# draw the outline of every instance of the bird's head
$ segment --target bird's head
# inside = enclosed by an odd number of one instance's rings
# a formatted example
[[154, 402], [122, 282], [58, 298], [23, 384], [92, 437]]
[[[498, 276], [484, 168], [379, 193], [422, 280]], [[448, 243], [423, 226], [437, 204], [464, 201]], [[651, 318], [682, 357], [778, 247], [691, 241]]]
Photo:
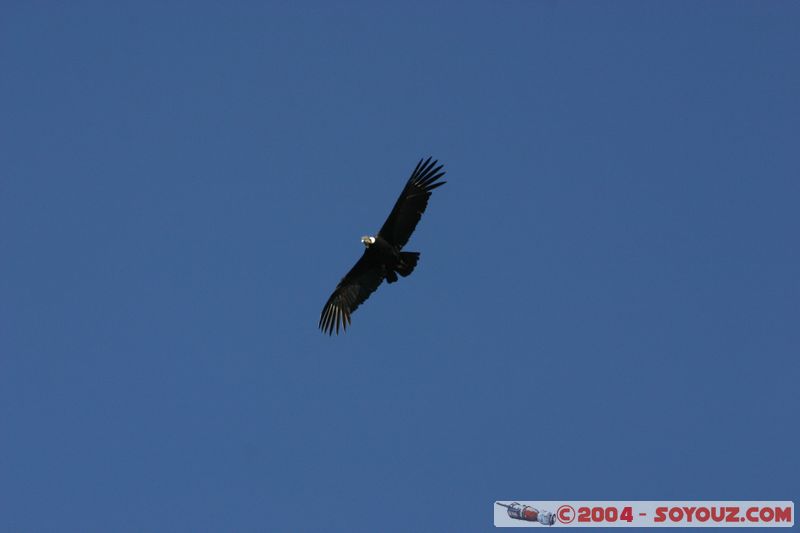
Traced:
[[361, 241], [367, 248], [372, 244], [374, 244], [376, 240], [375, 237], [371, 236], [363, 236], [361, 237]]

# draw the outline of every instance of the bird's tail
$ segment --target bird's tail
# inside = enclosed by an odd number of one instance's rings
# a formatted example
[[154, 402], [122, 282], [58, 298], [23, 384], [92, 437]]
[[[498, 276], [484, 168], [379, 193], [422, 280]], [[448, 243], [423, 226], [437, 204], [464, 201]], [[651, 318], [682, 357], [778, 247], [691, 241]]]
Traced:
[[420, 253], [416, 252], [400, 252], [400, 261], [395, 268], [396, 272], [402, 276], [405, 277], [411, 274], [416, 266], [419, 259]]

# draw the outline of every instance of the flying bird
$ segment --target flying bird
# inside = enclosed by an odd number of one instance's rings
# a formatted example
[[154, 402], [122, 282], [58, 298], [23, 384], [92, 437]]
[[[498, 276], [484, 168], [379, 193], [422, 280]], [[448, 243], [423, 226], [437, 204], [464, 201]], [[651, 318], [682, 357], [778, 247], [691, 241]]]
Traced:
[[447, 182], [438, 180], [445, 174], [438, 162], [430, 157], [426, 160], [420, 160], [406, 184], [387, 219], [376, 236], [361, 236], [361, 241], [365, 247], [363, 255], [339, 283], [322, 310], [319, 326], [323, 332], [332, 335], [334, 328], [338, 336], [340, 326], [343, 332], [351, 322], [351, 315], [379, 286], [385, 278], [390, 285], [398, 280], [398, 274], [404, 278], [412, 273], [417, 264], [420, 254], [415, 252], [402, 251], [414, 230], [427, 206], [432, 191]]

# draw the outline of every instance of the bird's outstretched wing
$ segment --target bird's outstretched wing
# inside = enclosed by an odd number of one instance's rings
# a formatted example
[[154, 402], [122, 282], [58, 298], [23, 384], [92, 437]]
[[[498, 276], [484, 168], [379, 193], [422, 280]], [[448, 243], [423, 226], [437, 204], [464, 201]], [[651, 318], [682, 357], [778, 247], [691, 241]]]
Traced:
[[338, 336], [340, 325], [344, 332], [350, 323], [350, 316], [378, 287], [386, 276], [385, 267], [381, 264], [374, 264], [368, 257], [367, 251], [341, 280], [323, 308], [320, 319], [319, 326], [322, 331], [331, 335], [335, 329]]
[[446, 173], [442, 169], [443, 165], [436, 166], [438, 162], [430, 157], [426, 161], [420, 160], [379, 233], [386, 241], [398, 247], [405, 246], [426, 208], [432, 190], [447, 182], [438, 180]]

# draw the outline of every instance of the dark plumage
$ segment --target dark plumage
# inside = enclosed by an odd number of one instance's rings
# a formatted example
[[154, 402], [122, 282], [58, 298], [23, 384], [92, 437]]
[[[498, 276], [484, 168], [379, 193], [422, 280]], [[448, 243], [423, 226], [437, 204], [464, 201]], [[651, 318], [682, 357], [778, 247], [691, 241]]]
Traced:
[[419, 259], [419, 253], [400, 251], [409, 239], [426, 208], [432, 190], [447, 182], [438, 180], [445, 174], [438, 162], [429, 157], [426, 161], [420, 160], [395, 204], [389, 216], [376, 237], [361, 237], [366, 249], [362, 256], [339, 283], [322, 310], [319, 325], [323, 332], [330, 334], [339, 332], [340, 326], [344, 332], [349, 324], [351, 315], [378, 287], [385, 279], [390, 283], [397, 281], [399, 275], [405, 277], [411, 274]]

